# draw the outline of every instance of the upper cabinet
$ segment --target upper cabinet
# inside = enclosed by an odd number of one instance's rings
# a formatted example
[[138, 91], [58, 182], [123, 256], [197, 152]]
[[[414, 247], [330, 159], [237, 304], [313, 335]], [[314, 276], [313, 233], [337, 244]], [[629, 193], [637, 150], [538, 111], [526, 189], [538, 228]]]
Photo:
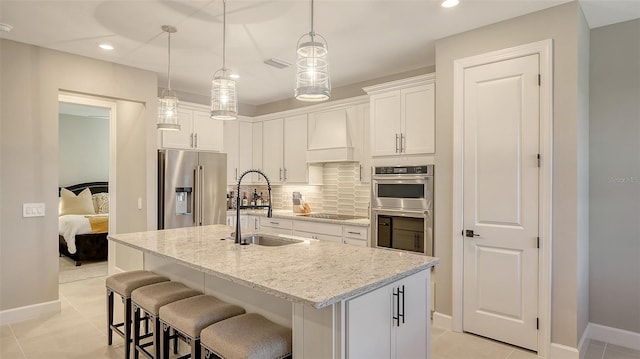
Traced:
[[290, 182], [301, 183], [306, 183], [308, 179], [307, 174], [306, 152], [307, 148], [307, 114], [269, 120], [265, 120], [262, 124], [262, 167], [272, 183]]
[[181, 127], [179, 131], [161, 131], [160, 136], [160, 148], [193, 150], [219, 152], [223, 152], [223, 121], [210, 119], [208, 107], [199, 105], [187, 103], [181, 103], [178, 112], [178, 120]]
[[[240, 175], [247, 170], [253, 168], [253, 149], [254, 143], [252, 123], [243, 121], [245, 119], [240, 116], [238, 120], [228, 121], [224, 121], [224, 151], [227, 155], [227, 185], [236, 185]], [[249, 173], [243, 180], [243, 183], [248, 184], [253, 183], [255, 178]]]
[[429, 154], [435, 153], [435, 74], [429, 74], [363, 88], [370, 96], [370, 126], [371, 156], [387, 156]]

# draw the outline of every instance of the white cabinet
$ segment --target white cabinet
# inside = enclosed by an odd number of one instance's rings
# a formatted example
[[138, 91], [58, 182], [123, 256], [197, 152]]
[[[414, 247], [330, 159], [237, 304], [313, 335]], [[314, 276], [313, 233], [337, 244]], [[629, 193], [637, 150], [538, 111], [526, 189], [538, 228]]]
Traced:
[[219, 120], [210, 119], [208, 108], [201, 106], [186, 104], [181, 104], [178, 111], [178, 121], [181, 127], [179, 131], [161, 131], [160, 138], [160, 148], [181, 149], [218, 152], [222, 152], [223, 148], [223, 123]]
[[370, 183], [371, 177], [371, 164], [372, 166], [371, 157], [370, 124], [370, 106], [367, 104], [363, 104], [356, 106], [356, 116], [357, 122], [356, 130], [359, 131], [359, 136], [354, 136], [355, 156], [360, 161], [359, 168], [360, 173], [359, 178], [361, 183]]
[[292, 235], [293, 221], [288, 219], [276, 218], [260, 217], [259, 223], [260, 229], [266, 232], [271, 232], [281, 234]]
[[422, 271], [415, 274], [361, 296], [346, 301], [347, 339], [346, 358], [427, 358], [430, 345], [430, 339], [429, 310], [430, 306], [428, 292], [430, 279], [428, 271]]
[[[241, 121], [224, 121], [224, 151], [227, 155], [227, 185], [236, 185], [240, 175], [245, 171], [253, 167], [253, 136], [252, 123]], [[253, 182], [253, 177], [249, 175], [243, 179], [243, 183], [249, 184]]]
[[308, 238], [334, 242], [338, 243], [342, 242], [342, 226], [337, 224], [321, 223], [299, 220], [294, 222], [293, 231], [293, 235]]
[[264, 121], [262, 129], [263, 136], [262, 167], [272, 183], [291, 182], [298, 182], [302, 183], [307, 182], [307, 168], [306, 159], [307, 137], [307, 115], [304, 114], [285, 118], [269, 120]]
[[260, 216], [251, 215], [247, 215], [247, 227], [245, 228], [252, 230], [256, 230], [256, 231], [260, 229]]
[[427, 154], [435, 153], [435, 76], [431, 74], [364, 88], [370, 97], [371, 156], [377, 156]]
[[358, 246], [368, 246], [369, 241], [368, 240], [368, 227], [355, 226], [343, 225], [343, 243], [346, 244]]
[[[240, 223], [241, 229], [248, 229], [246, 228], [253, 229], [250, 225], [254, 224], [253, 223], [249, 221], [249, 216], [240, 214]], [[235, 228], [236, 224], [236, 215], [235, 213], [233, 214], [227, 214], [226, 219], [226, 225]]]
[[[263, 169], [263, 152], [263, 122], [257, 122], [252, 124], [252, 138], [253, 142], [252, 151], [252, 169]], [[257, 173], [253, 173], [252, 182], [256, 184], [266, 184], [265, 179]]]

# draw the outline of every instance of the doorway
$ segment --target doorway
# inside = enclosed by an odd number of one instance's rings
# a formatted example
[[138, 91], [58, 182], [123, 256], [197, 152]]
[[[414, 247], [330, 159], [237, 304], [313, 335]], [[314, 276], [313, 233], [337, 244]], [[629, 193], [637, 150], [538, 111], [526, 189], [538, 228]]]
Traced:
[[454, 61], [454, 182], [453, 237], [453, 330], [473, 333], [536, 351], [544, 357], [550, 341], [550, 319], [551, 169], [552, 151], [551, 146], [552, 40], [539, 42]]
[[[99, 225], [106, 228], [107, 233], [115, 229], [115, 111], [116, 103], [104, 99], [73, 94], [60, 93], [58, 97], [59, 131], [59, 186], [69, 188], [77, 194], [87, 188], [90, 192], [85, 194], [93, 204], [96, 219], [108, 219], [108, 224], [103, 222]], [[60, 250], [59, 283], [61, 283], [108, 275], [107, 253], [108, 244], [105, 231], [91, 227], [87, 219], [80, 215], [59, 216], [60, 238]], [[76, 222], [84, 219], [88, 223]]]

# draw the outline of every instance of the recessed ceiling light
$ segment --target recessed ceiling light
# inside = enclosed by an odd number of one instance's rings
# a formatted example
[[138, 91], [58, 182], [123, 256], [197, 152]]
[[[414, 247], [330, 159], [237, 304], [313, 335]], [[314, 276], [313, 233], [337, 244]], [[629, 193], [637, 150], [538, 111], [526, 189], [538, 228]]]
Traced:
[[103, 43], [104, 44], [99, 44], [99, 47], [104, 50], [108, 50], [110, 51], [114, 49], [114, 47], [113, 46], [109, 44]]
[[441, 3], [442, 8], [443, 7], [448, 8], [457, 6], [459, 4], [459, 0], [446, 0]]
[[4, 23], [0, 23], [0, 31], [7, 32], [11, 31], [13, 27], [11, 25]]
[[228, 76], [232, 77], [230, 78], [237, 79], [241, 77], [237, 74], [233, 73]]

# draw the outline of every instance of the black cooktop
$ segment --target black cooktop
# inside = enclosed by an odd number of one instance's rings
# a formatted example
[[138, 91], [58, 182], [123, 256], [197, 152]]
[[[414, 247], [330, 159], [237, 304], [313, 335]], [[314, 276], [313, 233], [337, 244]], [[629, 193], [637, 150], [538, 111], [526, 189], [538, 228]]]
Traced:
[[351, 215], [336, 214], [330, 213], [310, 213], [306, 214], [300, 214], [299, 216], [307, 217], [312, 218], [326, 219], [337, 220], [347, 220], [362, 219], [366, 219], [367, 217]]

